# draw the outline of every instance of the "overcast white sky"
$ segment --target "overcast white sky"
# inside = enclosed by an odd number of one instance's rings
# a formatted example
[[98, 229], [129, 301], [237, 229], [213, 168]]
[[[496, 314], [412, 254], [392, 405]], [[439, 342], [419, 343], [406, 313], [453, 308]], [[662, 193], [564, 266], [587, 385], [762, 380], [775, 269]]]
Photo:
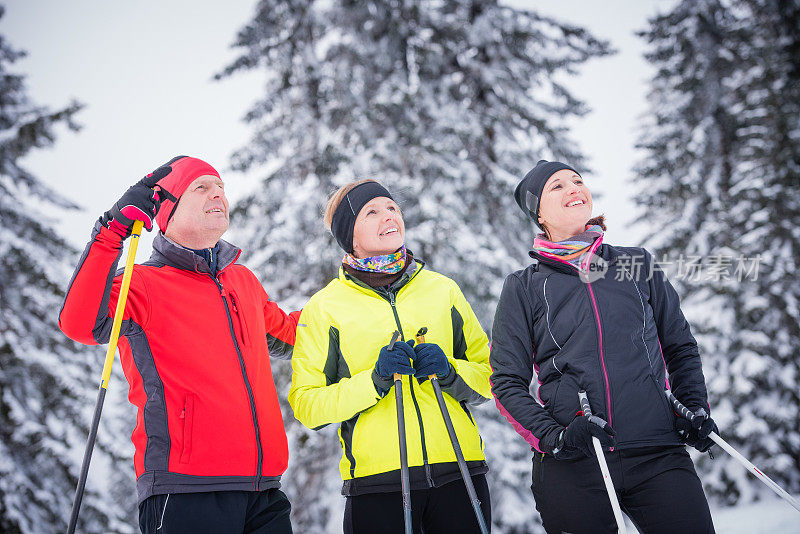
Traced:
[[[28, 93], [37, 104], [56, 109], [74, 97], [87, 105], [76, 117], [84, 129], [76, 134], [60, 129], [55, 148], [35, 151], [25, 161], [28, 170], [84, 207], [82, 211], [56, 215], [63, 233], [76, 247], [83, 248], [95, 219], [113, 203], [128, 186], [161, 163], [178, 154], [198, 155], [216, 167], [226, 180], [229, 197], [235, 202], [258, 176], [257, 172], [248, 177], [227, 171], [230, 153], [248, 141], [249, 131], [240, 119], [262, 90], [261, 75], [253, 73], [216, 83], [210, 78], [237, 55], [230, 47], [239, 28], [251, 19], [257, 1], [170, 0], [108, 1], [10, 0], [0, 24], [0, 31], [15, 48], [27, 50], [29, 56], [16, 64], [15, 70], [27, 76]], [[640, 245], [641, 232], [628, 226], [635, 209], [630, 190], [631, 168], [636, 159], [634, 146], [639, 115], [646, 110], [646, 81], [653, 73], [642, 57], [643, 43], [632, 32], [645, 27], [647, 17], [674, 6], [675, 0], [622, 1], [562, 0], [508, 1], [512, 5], [529, 8], [590, 29], [599, 37], [610, 39], [619, 54], [587, 63], [570, 85], [576, 95], [588, 103], [593, 112], [574, 124], [574, 138], [589, 157], [594, 173], [585, 175], [592, 191], [603, 194], [594, 211], [605, 213], [610, 222], [606, 241], [621, 245]], [[146, 260], [152, 235], [145, 237], [137, 261]]]

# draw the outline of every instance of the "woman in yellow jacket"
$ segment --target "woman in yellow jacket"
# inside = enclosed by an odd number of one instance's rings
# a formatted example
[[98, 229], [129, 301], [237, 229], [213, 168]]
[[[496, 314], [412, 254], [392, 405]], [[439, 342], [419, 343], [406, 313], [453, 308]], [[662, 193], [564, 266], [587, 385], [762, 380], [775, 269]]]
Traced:
[[[456, 282], [425, 267], [404, 245], [404, 222], [399, 208], [385, 188], [372, 179], [349, 183], [333, 194], [325, 210], [325, 223], [346, 253], [338, 277], [310, 298], [300, 317], [292, 363], [293, 373], [289, 401], [299, 421], [313, 430], [336, 422], [343, 451], [340, 466], [345, 500], [344, 533], [402, 533], [404, 524], [400, 477], [400, 457], [393, 374], [401, 373], [408, 462], [410, 469], [412, 519], [414, 532], [480, 532], [432, 386], [427, 377], [436, 373], [487, 524], [491, 524], [489, 490], [484, 476], [488, 469], [483, 452], [483, 443], [468, 406], [491, 399], [488, 339]], [[413, 346], [414, 333], [426, 326], [426, 342]], [[395, 330], [408, 340], [389, 345]]]

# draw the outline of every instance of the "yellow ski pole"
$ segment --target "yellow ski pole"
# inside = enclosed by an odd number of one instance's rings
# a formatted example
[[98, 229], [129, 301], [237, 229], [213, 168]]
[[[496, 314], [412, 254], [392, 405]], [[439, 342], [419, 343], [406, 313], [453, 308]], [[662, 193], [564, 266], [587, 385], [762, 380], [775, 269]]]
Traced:
[[92, 453], [97, 434], [101, 413], [115, 355], [125, 306], [133, 268], [138, 242], [143, 226], [143, 221], [135, 220], [131, 232], [131, 238], [121, 286], [114, 317], [111, 335], [108, 346], [96, 405], [88, 440], [82, 463], [81, 471], [73, 503], [67, 534], [74, 534], [87, 478]]

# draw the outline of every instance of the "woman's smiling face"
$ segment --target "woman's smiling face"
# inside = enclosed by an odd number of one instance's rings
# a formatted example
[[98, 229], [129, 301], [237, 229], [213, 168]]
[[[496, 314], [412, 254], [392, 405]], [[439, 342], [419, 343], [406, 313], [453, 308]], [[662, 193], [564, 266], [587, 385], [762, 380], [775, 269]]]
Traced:
[[592, 198], [591, 193], [584, 183], [581, 177], [573, 171], [568, 169], [562, 169], [553, 174], [545, 184], [540, 202], [538, 220], [546, 229], [551, 241], [560, 241], [584, 231], [586, 222], [591, 218], [592, 210]]
[[354, 257], [363, 258], [393, 253], [404, 245], [404, 222], [399, 208], [393, 200], [387, 197], [376, 197], [362, 207], [355, 221], [353, 232], [353, 241]]

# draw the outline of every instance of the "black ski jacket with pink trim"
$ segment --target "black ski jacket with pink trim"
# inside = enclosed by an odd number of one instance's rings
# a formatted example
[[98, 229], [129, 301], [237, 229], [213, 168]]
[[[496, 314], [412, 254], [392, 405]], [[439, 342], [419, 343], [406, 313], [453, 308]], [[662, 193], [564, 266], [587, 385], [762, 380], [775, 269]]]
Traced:
[[[615, 247], [601, 243], [602, 238], [597, 240], [587, 283], [572, 264], [530, 253], [539, 262], [506, 277], [494, 320], [491, 356], [493, 393], [499, 409], [523, 437], [539, 452], [551, 453], [561, 430], [580, 412], [578, 390], [586, 390], [593, 413], [608, 421], [615, 430], [617, 449], [678, 445], [682, 442], [674, 428], [675, 415], [664, 395], [664, 388], [668, 386], [685, 405], [708, 408], [706, 390], [697, 345], [681, 309], [677, 293], [661, 271], [654, 267], [652, 256], [642, 248]], [[537, 401], [529, 390], [535, 373], [539, 383]]]

